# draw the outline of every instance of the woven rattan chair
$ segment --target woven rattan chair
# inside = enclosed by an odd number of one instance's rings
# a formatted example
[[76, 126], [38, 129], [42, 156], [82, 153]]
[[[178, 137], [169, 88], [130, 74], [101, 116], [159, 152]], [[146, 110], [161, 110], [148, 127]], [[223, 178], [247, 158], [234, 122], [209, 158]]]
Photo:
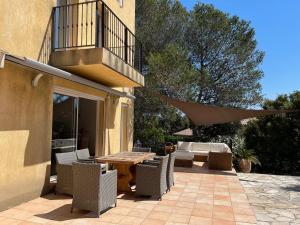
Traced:
[[73, 198], [71, 212], [73, 211], [73, 208], [81, 209], [96, 212], [98, 217], [101, 212], [108, 209], [117, 203], [117, 170], [112, 170], [103, 172], [101, 164], [97, 163], [89, 163], [75, 162], [73, 165], [73, 176], [74, 180], [73, 187]]
[[59, 193], [72, 195], [73, 193], [73, 180], [72, 163], [77, 160], [76, 153], [72, 151], [73, 152], [57, 153], [55, 154], [57, 163], [56, 167], [57, 175], [57, 182], [55, 190], [55, 193]]
[[159, 160], [155, 163], [146, 163], [138, 164], [136, 170], [136, 194], [142, 196], [151, 196], [156, 197], [160, 199], [163, 194], [167, 191], [167, 187], [166, 176], [168, 162], [169, 158], [168, 156], [164, 156]]
[[[166, 178], [167, 186], [167, 190], [170, 191], [171, 187], [174, 186], [174, 168], [175, 156], [175, 152], [168, 154], [169, 158], [167, 167]], [[157, 156], [153, 158], [155, 159], [153, 160], [148, 160], [144, 161], [144, 164], [148, 164], [151, 165], [159, 163], [162, 157], [158, 156]]]
[[151, 152], [151, 148], [139, 147], [133, 147], [132, 151], [135, 152]]
[[174, 186], [174, 168], [175, 156], [175, 152], [171, 153], [170, 152], [169, 157], [167, 169], [167, 188], [170, 192], [171, 187]]

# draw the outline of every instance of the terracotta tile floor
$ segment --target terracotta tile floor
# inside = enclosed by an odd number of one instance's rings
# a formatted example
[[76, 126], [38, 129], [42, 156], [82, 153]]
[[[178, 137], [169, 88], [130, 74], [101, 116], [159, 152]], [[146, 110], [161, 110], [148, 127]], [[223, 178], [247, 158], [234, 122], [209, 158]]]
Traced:
[[7, 225], [15, 224], [22, 225], [55, 224], [88, 225], [92, 225], [96, 224], [107, 225], [117, 224], [122, 225], [133, 225], [137, 224], [152, 225], [158, 225], [162, 224], [173, 225], [181, 225], [185, 224], [198, 225], [245, 225], [256, 224], [256, 219], [243, 188], [240, 183], [234, 171], [230, 172], [214, 171], [206, 169], [204, 164], [196, 163], [192, 168], [176, 168], [175, 177], [175, 186], [168, 193], [164, 195], [161, 201], [150, 199], [137, 198], [133, 195], [118, 195], [118, 206], [107, 211], [97, 218], [94, 213], [83, 211], [75, 211], [72, 215], [70, 212], [71, 198], [66, 196], [50, 194], [15, 207], [0, 213], [0, 225], [4, 224]]

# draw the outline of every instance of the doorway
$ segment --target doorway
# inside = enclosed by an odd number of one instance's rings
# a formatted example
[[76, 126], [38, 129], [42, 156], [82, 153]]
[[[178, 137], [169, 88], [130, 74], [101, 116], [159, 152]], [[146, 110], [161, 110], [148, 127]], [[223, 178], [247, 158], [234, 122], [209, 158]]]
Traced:
[[90, 152], [90, 154], [94, 156], [95, 154], [96, 144], [97, 112], [97, 101], [81, 98], [77, 100], [79, 101], [78, 114], [78, 125], [77, 132], [78, 130], [77, 143], [77, 149], [81, 149], [88, 148]]
[[55, 153], [68, 152], [74, 151], [77, 149], [81, 149], [88, 148], [90, 152], [90, 155], [95, 155], [96, 151], [97, 135], [97, 128], [98, 102], [99, 101], [60, 93], [53, 93], [53, 106], [52, 141], [51, 166], [51, 175], [56, 175], [56, 162]]

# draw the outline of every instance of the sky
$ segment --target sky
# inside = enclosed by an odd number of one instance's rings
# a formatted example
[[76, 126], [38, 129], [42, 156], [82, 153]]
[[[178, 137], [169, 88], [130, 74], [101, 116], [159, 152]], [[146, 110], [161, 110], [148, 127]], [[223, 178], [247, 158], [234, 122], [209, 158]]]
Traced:
[[[258, 49], [265, 52], [265, 57], [261, 68], [264, 73], [264, 77], [261, 81], [263, 98], [274, 99], [280, 94], [287, 94], [300, 89], [300, 0], [201, 0], [202, 3], [212, 4], [218, 9], [231, 15], [236, 15], [243, 19], [251, 22], [251, 26], [256, 30], [256, 39], [258, 43]], [[197, 0], [180, 0], [183, 5], [190, 11]]]

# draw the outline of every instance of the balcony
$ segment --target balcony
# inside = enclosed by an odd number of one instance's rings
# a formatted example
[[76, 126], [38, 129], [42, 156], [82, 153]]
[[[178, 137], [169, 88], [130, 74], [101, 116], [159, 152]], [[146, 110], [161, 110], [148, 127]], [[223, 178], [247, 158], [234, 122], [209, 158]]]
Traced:
[[50, 58], [50, 64], [54, 66], [89, 79], [106, 85], [112, 87], [138, 87], [144, 85], [144, 78], [142, 75], [142, 46], [135, 36], [108, 6], [103, 2], [98, 0], [94, 1], [58, 6], [53, 9], [51, 42], [52, 48]]

